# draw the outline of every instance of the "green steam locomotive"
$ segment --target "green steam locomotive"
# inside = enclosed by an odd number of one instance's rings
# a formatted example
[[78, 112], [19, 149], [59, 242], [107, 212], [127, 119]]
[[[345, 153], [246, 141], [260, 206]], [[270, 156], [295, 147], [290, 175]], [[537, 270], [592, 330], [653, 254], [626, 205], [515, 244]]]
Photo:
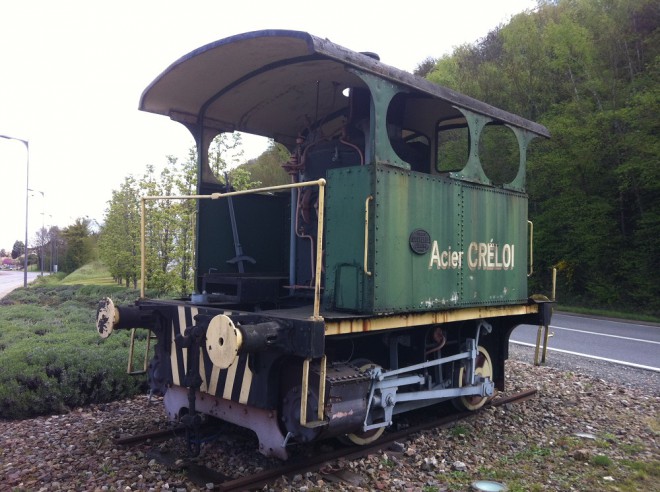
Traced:
[[[198, 195], [186, 197], [197, 201], [196, 290], [188, 299], [148, 300], [143, 292], [133, 306], [115, 306], [109, 298], [100, 303], [97, 318], [98, 333], [105, 338], [115, 329], [147, 329], [157, 341], [147, 371], [152, 390], [162, 393], [168, 416], [186, 423], [193, 432], [206, 414], [246, 427], [257, 433], [260, 453], [286, 459], [288, 444], [336, 436], [360, 445], [377, 440], [398, 414], [451, 399], [461, 409], [476, 410], [504, 384], [509, 335], [518, 324], [549, 325], [552, 303], [528, 293], [527, 281], [532, 269], [532, 232], [525, 189], [527, 147], [535, 137], [550, 137], [545, 127], [380, 62], [374, 53], [357, 53], [301, 31], [268, 30], [237, 35], [204, 46], [175, 61], [145, 89], [139, 109], [163, 115], [186, 126], [195, 138], [199, 158]], [[290, 184], [243, 191], [229, 189], [209, 167], [208, 148], [216, 135], [236, 131], [268, 137], [290, 150], [290, 158], [281, 164], [291, 177]]]

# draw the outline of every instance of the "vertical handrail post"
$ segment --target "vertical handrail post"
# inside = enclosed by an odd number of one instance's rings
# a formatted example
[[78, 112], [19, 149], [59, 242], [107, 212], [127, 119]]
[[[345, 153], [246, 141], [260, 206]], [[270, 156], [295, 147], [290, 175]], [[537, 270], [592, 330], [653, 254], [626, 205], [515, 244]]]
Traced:
[[365, 218], [364, 222], [365, 226], [364, 231], [364, 263], [363, 268], [364, 272], [367, 276], [371, 276], [372, 272], [368, 268], [368, 257], [369, 235], [369, 206], [371, 199], [372, 201], [374, 196], [370, 195], [366, 198], [365, 205]]
[[145, 227], [146, 201], [146, 197], [141, 197], [141, 233], [141, 263], [140, 286], [140, 296], [142, 299], [145, 298], [145, 281], [146, 277], [145, 273], [146, 267], [145, 236]]
[[320, 313], [320, 295], [321, 285], [322, 263], [324, 224], [324, 213], [325, 187], [326, 181], [320, 178], [317, 182], [319, 189], [318, 219], [317, 230], [316, 260], [315, 269], [315, 285], [314, 296], [313, 319], [316, 320], [321, 320]]
[[532, 276], [534, 270], [533, 269], [533, 222], [528, 220], [529, 230], [529, 268], [527, 276], [529, 277]]

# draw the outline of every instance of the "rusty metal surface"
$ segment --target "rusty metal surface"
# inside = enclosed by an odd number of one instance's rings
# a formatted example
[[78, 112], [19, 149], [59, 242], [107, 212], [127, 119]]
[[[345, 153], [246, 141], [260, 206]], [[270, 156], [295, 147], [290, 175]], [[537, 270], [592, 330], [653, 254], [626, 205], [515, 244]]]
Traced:
[[[196, 408], [200, 412], [243, 427], [253, 430], [259, 440], [259, 451], [267, 457], [274, 457], [284, 460], [288, 458], [287, 450], [281, 445], [285, 438], [278, 424], [276, 411], [256, 408], [198, 392], [196, 396]], [[188, 393], [186, 388], [178, 386], [169, 388], [164, 398], [165, 406], [171, 420], [175, 420], [179, 416], [179, 410], [188, 407]]]
[[326, 319], [326, 335], [334, 335], [367, 332], [426, 325], [448, 323], [452, 322], [510, 316], [519, 316], [538, 313], [538, 305], [532, 304], [525, 305], [499, 306], [489, 306], [459, 309], [448, 311], [427, 312], [373, 317], [354, 317]]
[[497, 398], [490, 401], [489, 405], [493, 407], [498, 407], [506, 404], [517, 403], [527, 400], [533, 397], [538, 393], [538, 389], [530, 389], [505, 397]]

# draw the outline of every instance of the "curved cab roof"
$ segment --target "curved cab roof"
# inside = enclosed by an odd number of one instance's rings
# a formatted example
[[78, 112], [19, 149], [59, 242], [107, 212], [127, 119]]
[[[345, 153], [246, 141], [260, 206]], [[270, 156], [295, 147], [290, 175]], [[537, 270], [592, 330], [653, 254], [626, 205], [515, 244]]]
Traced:
[[365, 87], [364, 83], [351, 69], [369, 73], [388, 80], [421, 96], [439, 99], [450, 105], [476, 112], [542, 136], [549, 136], [548, 130], [543, 126], [387, 65], [370, 56], [352, 51], [331, 42], [300, 31], [280, 30], [264, 30], [232, 36], [201, 47], [175, 61], [146, 88], [141, 97], [139, 110], [165, 115], [190, 126], [212, 128], [218, 131], [241, 131], [274, 138], [285, 144], [293, 143], [300, 130], [316, 119], [341, 109], [343, 97], [340, 92], [347, 87]]

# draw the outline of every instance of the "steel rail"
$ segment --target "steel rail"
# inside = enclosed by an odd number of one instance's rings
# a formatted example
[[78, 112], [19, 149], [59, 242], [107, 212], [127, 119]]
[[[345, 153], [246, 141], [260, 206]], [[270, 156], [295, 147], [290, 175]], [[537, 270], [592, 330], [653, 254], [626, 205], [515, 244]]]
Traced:
[[363, 457], [381, 450], [386, 449], [396, 441], [402, 440], [416, 433], [435, 428], [441, 429], [446, 428], [457, 422], [477, 415], [487, 408], [500, 406], [506, 404], [518, 403], [529, 399], [536, 395], [537, 389], [531, 389], [512, 395], [492, 400], [479, 410], [462, 412], [435, 419], [397, 431], [386, 434], [371, 445], [358, 447], [348, 447], [323, 453], [298, 461], [292, 461], [274, 469], [248, 476], [238, 478], [216, 485], [217, 489], [226, 492], [249, 490], [261, 488], [283, 475], [287, 476], [317, 469], [324, 463], [342, 458], [351, 460]]
[[[383, 450], [387, 450], [394, 442], [404, 440], [417, 433], [432, 429], [444, 429], [464, 419], [477, 416], [486, 409], [509, 404], [519, 403], [533, 398], [537, 393], [537, 389], [530, 389], [504, 397], [497, 397], [491, 400], [479, 410], [461, 412], [425, 421], [402, 430], [387, 433], [371, 445], [356, 447], [344, 447], [334, 450], [317, 454], [311, 457], [290, 460], [275, 468], [251, 475], [230, 479], [221, 483], [215, 484], [215, 490], [226, 492], [241, 491], [259, 489], [284, 475], [287, 476], [319, 469], [323, 464], [341, 459], [353, 460]], [[133, 436], [128, 436], [115, 439], [115, 444], [133, 445], [150, 440], [157, 440], [180, 436], [185, 433], [185, 426], [179, 426], [174, 428], [145, 433]], [[188, 477], [194, 482], [193, 475], [198, 473], [213, 472], [205, 467], [196, 465], [188, 468]]]

